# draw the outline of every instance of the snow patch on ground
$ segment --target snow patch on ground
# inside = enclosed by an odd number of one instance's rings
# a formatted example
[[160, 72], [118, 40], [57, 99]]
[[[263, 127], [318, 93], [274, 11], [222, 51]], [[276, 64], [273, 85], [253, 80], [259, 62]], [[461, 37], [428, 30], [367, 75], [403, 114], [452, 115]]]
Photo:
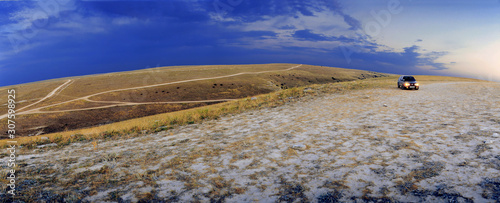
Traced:
[[[138, 201], [138, 195], [149, 192], [157, 198], [175, 201], [221, 201], [238, 202], [261, 201], [299, 201], [314, 202], [331, 200], [346, 201], [360, 200], [417, 202], [422, 201], [498, 201], [499, 192], [491, 184], [500, 183], [500, 85], [496, 83], [449, 83], [424, 85], [417, 91], [404, 91], [397, 89], [379, 89], [354, 91], [348, 94], [335, 94], [300, 100], [280, 107], [261, 109], [182, 127], [138, 138], [109, 141], [99, 143], [98, 151], [94, 151], [91, 143], [38, 152], [37, 154], [20, 156], [22, 162], [33, 168], [43, 167], [49, 156], [53, 160], [69, 160], [57, 169], [76, 174], [86, 171], [96, 171], [105, 166], [110, 166], [114, 178], [127, 185], [102, 186], [99, 193], [91, 197], [92, 201], [108, 201], [110, 192], [115, 190], [122, 200]], [[53, 187], [64, 192], [66, 181], [54, 182]], [[64, 173], [56, 173], [55, 177], [64, 177]], [[85, 159], [73, 159], [76, 157], [88, 157]]]

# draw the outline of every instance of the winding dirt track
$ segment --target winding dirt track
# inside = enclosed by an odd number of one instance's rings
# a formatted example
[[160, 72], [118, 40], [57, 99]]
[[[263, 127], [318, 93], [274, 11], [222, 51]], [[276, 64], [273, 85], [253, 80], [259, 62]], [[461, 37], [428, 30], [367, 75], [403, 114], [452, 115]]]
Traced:
[[[282, 70], [277, 70], [254, 72], [244, 72], [222, 76], [203, 78], [185, 80], [144, 86], [111, 90], [97, 93], [74, 99], [54, 104], [44, 106], [24, 111], [19, 111], [35, 105], [57, 94], [70, 85], [74, 80], [69, 80], [60, 86], [56, 88], [46, 96], [40, 100], [34, 103], [24, 107], [18, 110], [17, 115], [40, 113], [54, 113], [67, 112], [78, 111], [107, 108], [119, 106], [141, 105], [146, 104], [157, 104], [180, 103], [193, 103], [214, 102], [218, 102], [234, 100], [234, 99], [203, 100], [195, 101], [184, 101], [162, 102], [131, 102], [109, 101], [99, 101], [91, 100], [90, 97], [91, 97], [107, 93], [131, 90], [154, 87], [175, 84], [197, 81], [225, 78], [248, 74], [259, 74], [271, 72], [288, 71], [303, 66], [301, 64]], [[43, 111], [42, 109], [67, 103], [79, 100], [85, 100], [90, 102], [109, 103], [116, 103], [116, 104], [104, 106], [97, 107], [93, 107], [78, 109], [63, 110], [53, 111]], [[0, 115], [0, 119], [6, 118], [8, 114]]]
[[19, 109], [17, 111], [22, 110], [35, 105], [53, 96], [57, 95], [63, 90], [75, 81], [72, 80], [70, 79], [64, 83], [56, 88], [47, 95], [38, 101], [32, 104], [26, 106]]

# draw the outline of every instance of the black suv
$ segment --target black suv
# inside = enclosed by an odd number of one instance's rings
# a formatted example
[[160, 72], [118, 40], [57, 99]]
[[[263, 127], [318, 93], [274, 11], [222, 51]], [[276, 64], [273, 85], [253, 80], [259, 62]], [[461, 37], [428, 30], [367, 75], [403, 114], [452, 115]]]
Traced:
[[405, 75], [401, 76], [400, 76], [397, 83], [398, 87], [398, 88], [405, 89], [413, 89], [418, 90], [419, 88], [419, 84], [413, 76]]

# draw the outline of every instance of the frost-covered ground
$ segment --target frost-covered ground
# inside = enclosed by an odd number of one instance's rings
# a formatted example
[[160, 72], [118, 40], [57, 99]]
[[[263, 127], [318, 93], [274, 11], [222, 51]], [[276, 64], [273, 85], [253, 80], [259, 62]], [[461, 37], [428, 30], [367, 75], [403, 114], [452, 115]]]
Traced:
[[95, 146], [91, 143], [78, 143], [58, 149], [41, 149], [30, 155], [21, 155], [22, 170], [39, 173], [20, 182], [20, 191], [43, 187], [44, 200], [60, 198], [69, 201], [83, 197], [88, 201], [122, 201], [157, 200], [187, 202], [199, 201], [252, 202], [335, 202], [376, 201], [413, 202], [425, 201], [432, 202], [491, 202], [500, 201], [500, 83], [462, 83], [440, 83], [425, 85], [418, 91], [406, 91], [395, 89], [358, 90], [345, 94], [326, 95], [290, 103], [280, 107], [257, 110], [191, 125], [137, 138], [100, 142]]

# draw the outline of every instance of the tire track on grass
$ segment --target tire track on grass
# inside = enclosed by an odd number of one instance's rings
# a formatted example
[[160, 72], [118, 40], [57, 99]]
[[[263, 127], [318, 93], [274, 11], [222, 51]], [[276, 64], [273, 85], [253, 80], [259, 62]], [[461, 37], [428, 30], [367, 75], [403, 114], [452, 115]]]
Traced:
[[[84, 100], [94, 102], [102, 102], [100, 101], [91, 100], [90, 97], [91, 97], [107, 93], [123, 91], [139, 89], [161, 86], [175, 84], [190, 82], [208, 80], [225, 78], [237, 76], [242, 75], [259, 74], [271, 72], [286, 71], [290, 71], [303, 65], [301, 64], [282, 70], [274, 70], [254, 72], [243, 72], [222, 76], [192, 79], [180, 81], [170, 82], [158, 84], [136, 87], [111, 90], [101, 92], [70, 100], [37, 108], [22, 112], [17, 112], [17, 115], [31, 114], [38, 113], [51, 113], [66, 112], [87, 110], [107, 108], [119, 106], [136, 105], [147, 104], [170, 103], [193, 103], [208, 102], [229, 101], [234, 99], [207, 100], [193, 101], [186, 101], [164, 102], [145, 102], [139, 103], [129, 102], [121, 104], [87, 108], [56, 111], [43, 111], [42, 109], [59, 105], [71, 102], [80, 100]], [[51, 96], [59, 91], [57, 89], [61, 87], [71, 81], [67, 81], [67, 82], [54, 90], [49, 95]], [[117, 103], [120, 101], [102, 101], [109, 103]], [[4, 118], [8, 115], [6, 114], [1, 116], [0, 115], [0, 119]], [[36, 103], [39, 103], [47, 98], [45, 98]], [[35, 104], [35, 103], [30, 106]]]

